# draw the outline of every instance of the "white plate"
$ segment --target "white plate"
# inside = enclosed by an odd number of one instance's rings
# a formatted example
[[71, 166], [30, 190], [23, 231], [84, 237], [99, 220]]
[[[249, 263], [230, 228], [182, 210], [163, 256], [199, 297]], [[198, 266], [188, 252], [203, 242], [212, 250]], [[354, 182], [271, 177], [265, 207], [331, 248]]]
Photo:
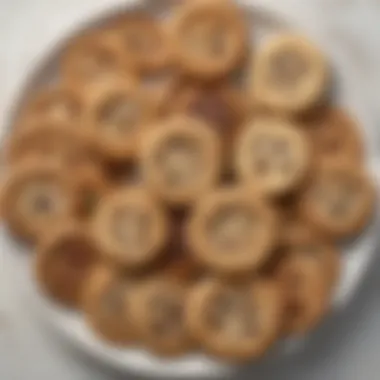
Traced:
[[[167, 377], [219, 376], [233, 370], [233, 367], [225, 365], [201, 354], [190, 355], [173, 360], [164, 360], [153, 356], [142, 350], [118, 350], [98, 340], [87, 327], [79, 315], [61, 308], [40, 295], [32, 278], [30, 256], [25, 255], [22, 258], [18, 255], [23, 249], [9, 237], [3, 227], [0, 234], [0, 245], [9, 256], [19, 256], [17, 261], [9, 260], [5, 262], [15, 274], [15, 279], [30, 302], [30, 308], [43, 321], [68, 342], [97, 360], [115, 367], [120, 370], [154, 376]], [[322, 22], [298, 13], [277, 7], [273, 1], [256, 1], [240, 0], [241, 4], [246, 8], [248, 21], [254, 26], [254, 39], [259, 39], [269, 33], [277, 32], [287, 28], [298, 29], [318, 42], [330, 57], [334, 67], [339, 74], [334, 99], [352, 112], [359, 120], [362, 126], [368, 154], [368, 166], [378, 181], [380, 177], [376, 171], [378, 155], [375, 142], [379, 140], [374, 123], [374, 116], [366, 106], [368, 96], [355, 70], [346, 58], [344, 47], [334, 45], [333, 39], [329, 39], [323, 32]], [[341, 311], [353, 296], [372, 260], [378, 244], [377, 232], [380, 227], [379, 213], [377, 211], [373, 222], [362, 236], [344, 248], [344, 258], [342, 275], [333, 300], [332, 307], [333, 312]], [[17, 111], [27, 94], [54, 80], [58, 57], [67, 37], [75, 35], [77, 31], [69, 30], [67, 35], [62, 38], [57, 48], [50, 50], [39, 59], [37, 65], [32, 72], [28, 72], [28, 82], [14, 102]], [[128, 7], [138, 6], [164, 15], [168, 9], [169, 0], [147, 0], [143, 1], [130, 1]], [[307, 338], [295, 340], [289, 340], [280, 345], [274, 355], [286, 355], [293, 354], [307, 342]], [[82, 30], [101, 24], [119, 9], [113, 8], [88, 16], [93, 21], [86, 25], [76, 25]]]

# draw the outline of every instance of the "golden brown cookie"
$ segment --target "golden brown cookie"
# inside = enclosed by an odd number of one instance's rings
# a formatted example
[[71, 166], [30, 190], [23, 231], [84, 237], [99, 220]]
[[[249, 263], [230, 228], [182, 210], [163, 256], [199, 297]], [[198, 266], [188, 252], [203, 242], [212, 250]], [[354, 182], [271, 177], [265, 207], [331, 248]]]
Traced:
[[21, 129], [10, 135], [6, 151], [8, 163], [12, 165], [17, 163], [31, 156], [38, 156], [42, 160], [54, 160], [59, 162], [66, 167], [75, 167], [80, 164], [92, 161], [95, 157], [92, 152], [89, 142], [74, 125], [67, 122], [63, 122], [44, 120], [35, 120], [29, 122]]
[[156, 110], [154, 106], [140, 89], [129, 82], [113, 83], [111, 85], [99, 86], [89, 102], [87, 111], [85, 115], [85, 122], [89, 137], [101, 154], [110, 159], [121, 160], [129, 159], [135, 155], [140, 141], [141, 132], [151, 127], [151, 123], [156, 114]]
[[83, 287], [87, 280], [88, 276], [97, 262], [99, 257], [99, 253], [93, 240], [88, 232], [82, 225], [71, 221], [62, 224], [44, 239], [40, 243], [37, 251], [36, 262], [36, 274], [37, 280], [45, 293], [57, 301], [67, 306], [77, 308], [80, 304]]
[[64, 84], [61, 84], [56, 86], [44, 88], [34, 94], [32, 94], [21, 111], [20, 118], [21, 120], [17, 123], [16, 127], [22, 128], [26, 124], [32, 119], [46, 119], [50, 121], [73, 123], [77, 125], [80, 123], [83, 112], [83, 100], [81, 94], [75, 89]]
[[163, 69], [172, 63], [172, 49], [167, 34], [166, 26], [160, 21], [147, 14], [140, 12], [130, 12], [115, 18], [107, 27], [112, 35], [122, 56], [131, 68], [138, 73], [145, 72], [152, 72]]
[[260, 199], [254, 196], [252, 192], [241, 189], [222, 189], [213, 191], [198, 200], [188, 222], [186, 241], [194, 258], [211, 270], [225, 274], [234, 274], [251, 271], [261, 266], [269, 257], [272, 249], [276, 243], [276, 232], [277, 220], [274, 211]]
[[136, 280], [121, 275], [112, 268], [104, 266], [99, 266], [93, 272], [86, 282], [82, 295], [82, 308], [85, 315], [85, 319], [96, 335], [105, 340], [120, 346], [128, 345], [137, 338], [136, 330], [131, 319], [131, 296], [134, 290]]
[[235, 164], [239, 177], [250, 187], [261, 194], [271, 196], [280, 196], [290, 192], [300, 186], [306, 177], [310, 162], [310, 150], [306, 137], [296, 124], [283, 119], [267, 116], [263, 116], [252, 121], [247, 125], [237, 140]]
[[69, 84], [81, 90], [85, 90], [94, 85], [101, 83], [105, 83], [116, 78], [130, 80], [131, 74], [114, 38], [107, 33], [102, 31], [91, 31], [70, 40], [62, 55], [60, 63], [60, 73], [64, 82]]
[[342, 109], [330, 107], [326, 107], [316, 111], [307, 117], [303, 117], [302, 121], [305, 127], [305, 131], [308, 135], [317, 162], [341, 160], [342, 159], [352, 162], [354, 164], [362, 164], [364, 156], [364, 145], [358, 127], [358, 122]]
[[242, 285], [233, 285], [214, 280], [207, 280], [194, 285], [187, 298], [186, 319], [189, 330], [207, 351], [226, 360], [235, 361], [248, 361], [263, 355], [275, 341], [281, 327], [281, 320], [283, 307], [279, 288], [273, 281], [265, 280], [258, 280]]
[[276, 111], [293, 112], [299, 112], [310, 108], [319, 102], [324, 95], [327, 89], [329, 77], [329, 70], [325, 58], [316, 46], [311, 42], [301, 36], [292, 34], [279, 34], [266, 40], [256, 53], [251, 80], [251, 88], [253, 99], [260, 104]]
[[151, 191], [166, 201], [173, 204], [187, 204], [193, 201], [217, 182], [220, 171], [221, 152], [219, 139], [216, 133], [200, 120], [184, 116], [174, 116], [145, 134], [141, 142], [141, 167], [143, 176]]
[[49, 231], [73, 215], [74, 211], [74, 197], [72, 184], [69, 178], [60, 171], [60, 167], [55, 163], [43, 161], [37, 159], [26, 162], [18, 166], [13, 168], [3, 187], [1, 203], [2, 215], [11, 231], [20, 237], [32, 240], [36, 240], [49, 233]]
[[343, 161], [327, 162], [319, 168], [313, 176], [313, 180], [300, 201], [300, 210], [303, 214], [305, 218], [323, 233], [333, 238], [344, 238], [360, 232], [370, 220], [374, 210], [375, 189], [373, 184], [366, 173], [356, 165]]
[[247, 49], [247, 33], [245, 21], [238, 8], [232, 2], [222, 1], [190, 1], [176, 8], [172, 21], [170, 35], [177, 61], [184, 72], [193, 76], [208, 80], [223, 76], [235, 68], [245, 56]]
[[114, 192], [103, 198], [99, 205], [94, 218], [92, 231], [101, 251], [105, 258], [113, 261], [117, 264], [130, 269], [140, 268], [149, 264], [161, 255], [168, 236], [168, 228], [166, 215], [160, 204], [150, 197], [144, 190], [136, 188], [132, 189], [125, 188]]
[[142, 340], [145, 344], [147, 348], [160, 355], [177, 355], [182, 354], [188, 350], [191, 346], [191, 341], [184, 322], [184, 310], [186, 302], [187, 290], [183, 284], [168, 277], [161, 276], [140, 281], [133, 294], [132, 312], [133, 322]]
[[328, 310], [331, 296], [331, 280], [329, 273], [325, 273], [322, 266], [317, 265], [309, 258], [304, 255], [296, 255], [290, 255], [288, 259], [283, 262], [276, 276], [279, 282], [286, 307], [283, 322], [283, 330], [288, 334], [303, 334], [315, 328], [321, 320]]

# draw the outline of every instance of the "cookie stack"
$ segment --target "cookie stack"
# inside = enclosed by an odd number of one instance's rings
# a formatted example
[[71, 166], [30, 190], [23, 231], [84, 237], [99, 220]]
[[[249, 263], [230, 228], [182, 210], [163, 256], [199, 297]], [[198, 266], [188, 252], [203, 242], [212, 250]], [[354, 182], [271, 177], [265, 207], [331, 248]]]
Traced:
[[300, 35], [287, 33], [269, 36], [252, 48], [244, 15], [231, 1], [196, 0], [175, 6], [165, 21], [137, 11], [122, 15], [102, 26], [70, 40], [60, 57], [58, 82], [30, 96], [19, 114], [6, 145], [8, 177], [2, 192], [2, 215], [11, 232], [36, 247], [35, 264], [36, 278], [45, 294], [65, 305], [82, 311], [89, 325], [98, 336], [121, 347], [143, 346], [159, 355], [178, 355], [193, 350], [202, 350], [227, 360], [244, 361], [260, 357], [279, 339], [287, 335], [304, 333], [315, 327], [327, 311], [333, 288], [339, 278], [340, 258], [338, 242], [359, 233], [369, 221], [373, 210], [374, 187], [365, 170], [363, 146], [355, 121], [343, 110], [329, 102], [331, 75], [328, 63], [317, 47]]

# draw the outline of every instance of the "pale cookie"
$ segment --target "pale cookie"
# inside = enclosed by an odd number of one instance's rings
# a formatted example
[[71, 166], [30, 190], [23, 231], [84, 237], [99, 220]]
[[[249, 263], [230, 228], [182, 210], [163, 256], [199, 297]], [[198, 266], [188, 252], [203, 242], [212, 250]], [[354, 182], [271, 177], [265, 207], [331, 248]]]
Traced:
[[186, 288], [179, 282], [164, 276], [143, 280], [137, 285], [133, 295], [132, 311], [133, 321], [139, 335], [148, 349], [153, 351], [157, 354], [166, 356], [179, 355], [189, 350], [191, 346], [191, 341], [184, 322], [184, 311], [187, 294]]
[[283, 299], [285, 303], [285, 313], [283, 323], [283, 327], [284, 333], [289, 334], [303, 335], [316, 327], [328, 311], [331, 295], [331, 279], [322, 266], [317, 265], [303, 255], [291, 255], [282, 264], [277, 273], [277, 278], [281, 287]]
[[38, 160], [33, 160], [13, 168], [11, 173], [5, 182], [2, 192], [1, 206], [2, 210], [2, 215], [9, 227], [16, 235], [26, 239], [35, 240], [46, 234], [52, 229], [74, 214], [74, 197], [72, 185], [68, 177], [60, 172], [60, 167], [55, 164]]
[[312, 181], [301, 200], [300, 209], [306, 219], [323, 233], [333, 238], [341, 238], [348, 237], [360, 232], [370, 220], [374, 211], [374, 207], [375, 190], [374, 185], [365, 172], [360, 168], [344, 161], [337, 161], [325, 163], [314, 173]]
[[276, 111], [293, 112], [299, 112], [308, 109], [318, 103], [324, 95], [327, 89], [329, 76], [329, 71], [327, 63], [324, 57], [317, 47], [312, 43], [303, 37], [291, 34], [281, 34], [275, 36], [264, 42], [255, 54], [255, 58], [250, 86], [254, 100], [263, 106], [268, 107]]
[[258, 280], [242, 285], [231, 285], [214, 280], [207, 280], [193, 286], [187, 299], [186, 318], [189, 330], [207, 352], [230, 361], [250, 361], [263, 355], [273, 344], [277, 338], [281, 327], [282, 305], [279, 288], [274, 282], [266, 280]]
[[142, 131], [151, 127], [151, 123], [156, 115], [156, 110], [154, 106], [140, 89], [129, 82], [120, 82], [116, 85], [115, 81], [112, 85], [107, 85], [98, 88], [89, 101], [84, 120], [88, 133], [89, 138], [97, 148], [99, 152], [107, 158], [115, 160], [125, 160], [135, 156], [139, 143]]
[[99, 254], [93, 241], [84, 226], [73, 222], [66, 222], [61, 225], [51, 234], [41, 241], [37, 249], [36, 264], [36, 274], [37, 280], [45, 293], [57, 301], [67, 306], [76, 308], [80, 306], [83, 287], [87, 280], [88, 276], [97, 262]]
[[300, 186], [302, 182], [306, 177], [310, 162], [310, 150], [306, 137], [300, 129], [295, 124], [283, 119], [264, 116], [253, 120], [247, 125], [237, 140], [235, 163], [237, 172], [242, 181], [257, 192], [270, 196], [277, 196], [286, 194]]
[[105, 258], [113, 261], [117, 264], [129, 269], [134, 269], [143, 267], [150, 264], [161, 255], [168, 236], [168, 224], [166, 215], [160, 204], [155, 201], [142, 190], [138, 189], [127, 189], [117, 190], [101, 200], [93, 221], [93, 233], [101, 251]]
[[171, 45], [168, 38], [165, 24], [149, 15], [138, 12], [132, 12], [122, 15], [109, 23], [107, 27], [113, 36], [120, 52], [130, 68], [138, 73], [154, 72], [168, 67], [172, 62], [172, 52]]
[[217, 181], [220, 173], [221, 155], [220, 142], [216, 133], [200, 120], [184, 116], [174, 116], [146, 133], [141, 142], [141, 165], [143, 176], [151, 191], [166, 201], [173, 204], [189, 204], [214, 185]]
[[277, 221], [276, 216], [272, 209], [261, 200], [257, 198], [249, 191], [238, 189], [222, 189], [211, 192], [206, 196], [200, 198], [190, 216], [187, 228], [187, 243], [194, 258], [202, 264], [214, 271], [224, 274], [234, 274], [251, 271], [265, 263], [276, 243], [276, 233]]
[[247, 49], [247, 33], [245, 21], [239, 10], [231, 2], [201, 1], [191, 1], [182, 5], [175, 10], [171, 26], [171, 39], [178, 63], [186, 74], [208, 80], [223, 76], [233, 70], [241, 61], [244, 57]]
[[133, 293], [136, 280], [127, 278], [116, 272], [114, 268], [103, 266], [99, 266], [93, 272], [86, 282], [82, 295], [82, 308], [85, 316], [85, 320], [97, 336], [118, 346], [123, 346], [128, 345], [136, 339], [136, 330], [131, 318], [131, 296]]

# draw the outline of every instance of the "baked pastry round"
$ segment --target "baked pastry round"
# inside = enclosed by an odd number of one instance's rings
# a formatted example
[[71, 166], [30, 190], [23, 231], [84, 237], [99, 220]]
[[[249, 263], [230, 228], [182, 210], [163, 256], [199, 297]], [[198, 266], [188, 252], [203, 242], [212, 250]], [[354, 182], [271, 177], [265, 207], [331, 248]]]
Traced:
[[231, 361], [248, 361], [261, 356], [274, 342], [278, 336], [281, 327], [282, 305], [280, 290], [275, 282], [270, 280], [256, 280], [243, 285], [233, 285], [215, 280], [206, 280], [193, 286], [187, 299], [186, 318], [189, 330], [208, 352]]
[[16, 167], [12, 168], [12, 172], [7, 179], [2, 190], [1, 208], [2, 214], [12, 232], [17, 236], [34, 241], [41, 238], [49, 233], [55, 226], [59, 225], [73, 215], [74, 211], [74, 197], [72, 183], [66, 175], [60, 172], [59, 167], [55, 163], [45, 162], [38, 160], [32, 160]]
[[305, 127], [305, 131], [308, 135], [312, 147], [316, 162], [343, 160], [349, 161], [355, 164], [362, 164], [364, 157], [364, 145], [358, 129], [357, 123], [354, 118], [349, 115], [342, 109], [331, 107], [316, 111], [308, 117], [303, 120]]
[[67, 306], [76, 308], [80, 306], [83, 287], [87, 280], [87, 278], [97, 263], [99, 254], [93, 240], [87, 230], [81, 225], [72, 221], [67, 221], [58, 226], [54, 231], [43, 239], [38, 246], [36, 259], [36, 274], [37, 280], [44, 291], [51, 297], [57, 301]]
[[145, 134], [141, 142], [141, 170], [147, 186], [162, 199], [172, 204], [187, 204], [193, 201], [210, 188], [217, 182], [221, 164], [221, 151], [218, 136], [211, 128], [199, 120], [184, 116], [174, 116], [163, 123], [153, 128]]
[[186, 242], [194, 258], [209, 269], [224, 274], [233, 274], [252, 271], [261, 266], [270, 255], [276, 241], [276, 216], [273, 210], [264, 202], [249, 191], [242, 189], [222, 189], [211, 192], [206, 196], [200, 198], [190, 216], [188, 221]]
[[108, 30], [113, 37], [121, 54], [131, 70], [137, 73], [149, 73], [164, 69], [170, 65], [173, 59], [172, 48], [167, 35], [167, 31], [164, 24], [150, 15], [140, 12], [129, 12], [118, 17], [107, 26]]
[[233, 70], [245, 56], [247, 44], [247, 34], [242, 15], [232, 2], [220, 1], [191, 1], [176, 8], [171, 27], [171, 37], [178, 64], [188, 74], [203, 79], [214, 79], [222, 76]]
[[124, 346], [129, 344], [137, 338], [136, 330], [132, 322], [131, 315], [131, 297], [133, 293], [135, 285], [135, 280], [122, 275], [113, 268], [102, 265], [98, 265], [93, 271], [87, 280], [82, 293], [82, 309], [84, 313], [86, 321], [92, 329], [96, 335], [103, 339], [119, 346]]
[[310, 165], [310, 150], [306, 137], [297, 125], [283, 119], [265, 116], [263, 116], [249, 123], [238, 138], [236, 148], [236, 169], [239, 176], [246, 184], [261, 194], [271, 196], [277, 196], [286, 194], [300, 186], [305, 178]]
[[311, 183], [303, 196], [300, 204], [300, 208], [307, 219], [324, 234], [334, 238], [343, 238], [359, 233], [362, 229], [369, 221], [373, 213], [374, 209], [375, 190], [372, 182], [362, 168], [343, 161], [335, 161], [333, 162], [327, 162], [319, 168], [314, 175]]
[[61, 57], [60, 68], [60, 73], [64, 82], [68, 83], [79, 90], [89, 90], [91, 86], [101, 83], [106, 83], [117, 78], [124, 79], [129, 79], [131, 75], [125, 61], [116, 44], [114, 38], [104, 31], [98, 31], [94, 30], [84, 34], [70, 41]]
[[46, 119], [50, 121], [65, 122], [79, 124], [83, 113], [83, 99], [81, 94], [71, 86], [61, 83], [59, 85], [42, 89], [38, 92], [30, 96], [22, 110], [21, 109], [20, 120], [16, 126], [20, 128], [30, 120], [34, 118], [39, 119]]
[[9, 137], [8, 144], [6, 148], [6, 155], [9, 164], [13, 165], [28, 159], [28, 157], [33, 156], [39, 157], [41, 161], [50, 160], [54, 160], [66, 167], [75, 167], [96, 159], [96, 158], [87, 139], [77, 130], [76, 125], [71, 123], [45, 120], [35, 120], [29, 122], [22, 128]]
[[184, 311], [187, 294], [187, 290], [183, 284], [168, 277], [161, 276], [159, 277], [146, 279], [140, 281], [133, 294], [132, 313], [134, 324], [140, 337], [148, 349], [152, 350], [159, 355], [175, 355], [182, 354], [188, 350], [191, 346], [191, 340], [184, 321]]
[[266, 40], [256, 53], [251, 82], [251, 89], [254, 100], [260, 104], [274, 110], [286, 112], [300, 112], [308, 109], [320, 102], [327, 89], [329, 77], [329, 70], [325, 58], [316, 46], [311, 42], [301, 36], [292, 34], [280, 34]]
[[85, 122], [90, 140], [94, 143], [100, 153], [109, 159], [122, 160], [128, 159], [136, 155], [136, 151], [139, 145], [141, 132], [149, 128], [156, 111], [154, 106], [139, 88], [135, 86], [130, 82], [114, 82], [98, 88], [89, 102], [87, 111], [85, 117]]
[[94, 217], [92, 231], [101, 252], [106, 259], [111, 260], [117, 265], [127, 268], [132, 269], [140, 268], [149, 264], [161, 255], [168, 236], [168, 227], [167, 218], [160, 204], [147, 194], [144, 190], [137, 188], [126, 188], [115, 191], [102, 199]]
[[314, 263], [308, 258], [303, 255], [290, 255], [281, 265], [278, 271], [277, 276], [282, 292], [282, 296], [285, 303], [285, 311], [283, 321], [283, 329], [285, 333], [301, 335], [315, 328], [321, 320], [328, 310], [331, 297], [331, 278], [324, 272], [324, 268]]

